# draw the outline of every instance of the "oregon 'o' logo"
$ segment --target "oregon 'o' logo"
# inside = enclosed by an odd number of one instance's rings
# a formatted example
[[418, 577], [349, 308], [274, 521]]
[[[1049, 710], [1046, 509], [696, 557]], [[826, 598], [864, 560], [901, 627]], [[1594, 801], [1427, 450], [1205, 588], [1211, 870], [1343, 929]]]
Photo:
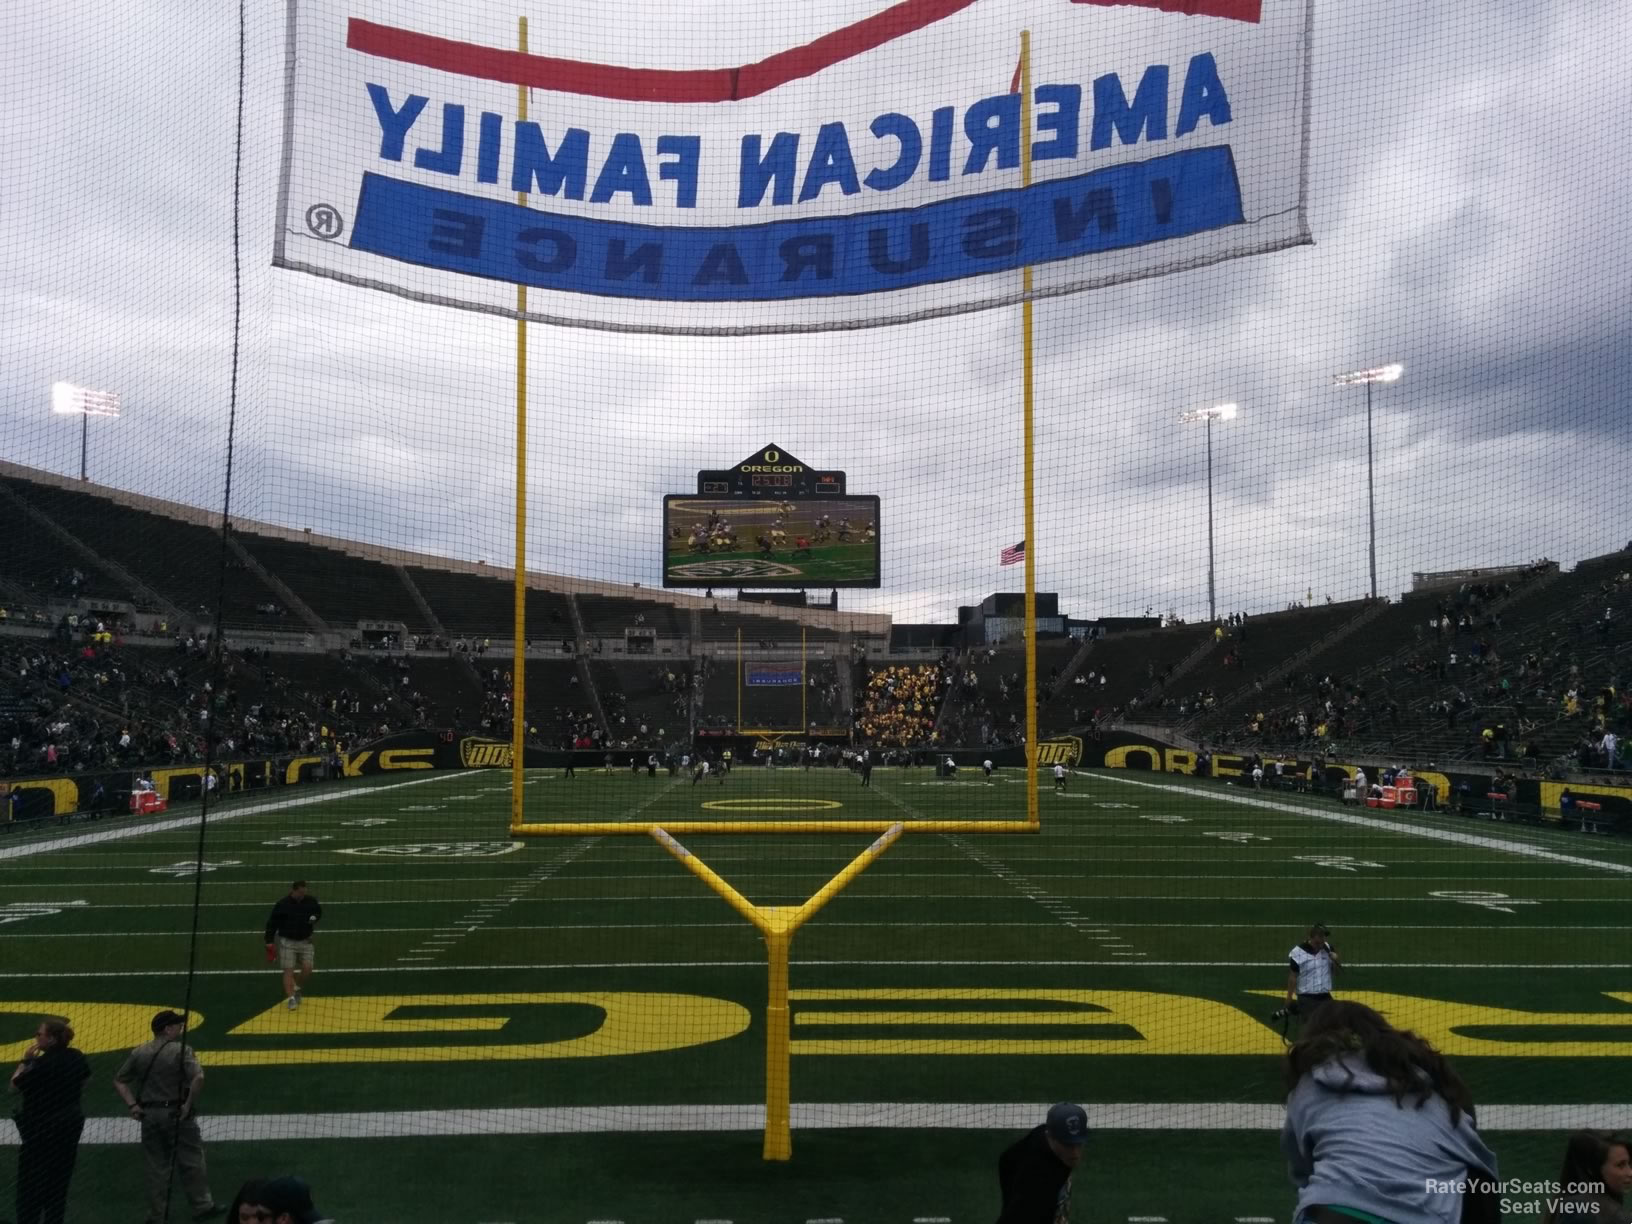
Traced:
[[844, 807], [840, 801], [794, 798], [775, 799], [732, 798], [707, 801], [701, 805], [705, 809], [729, 812], [759, 812], [806, 813], [838, 809]]
[[781, 457], [780, 452], [774, 449], [769, 449], [764, 452], [763, 458], [766, 463], [774, 464], [779, 462]]

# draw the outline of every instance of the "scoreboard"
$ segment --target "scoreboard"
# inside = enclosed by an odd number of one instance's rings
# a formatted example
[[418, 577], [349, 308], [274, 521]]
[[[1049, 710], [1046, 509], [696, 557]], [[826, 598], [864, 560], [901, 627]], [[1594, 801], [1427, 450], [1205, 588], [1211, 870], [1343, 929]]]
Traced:
[[768, 446], [731, 468], [698, 472], [698, 495], [708, 497], [799, 497], [823, 495], [842, 496], [845, 492], [845, 472], [812, 469], [776, 446]]
[[844, 471], [812, 468], [777, 446], [765, 446], [731, 468], [698, 471], [696, 494], [673, 494], [664, 498], [664, 583], [665, 587], [736, 588], [880, 587], [879, 498], [849, 494]]

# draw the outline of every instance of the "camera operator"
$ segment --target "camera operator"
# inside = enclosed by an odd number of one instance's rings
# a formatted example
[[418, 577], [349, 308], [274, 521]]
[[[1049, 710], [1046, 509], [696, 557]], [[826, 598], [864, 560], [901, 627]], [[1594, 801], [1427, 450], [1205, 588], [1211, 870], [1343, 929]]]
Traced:
[[1286, 1014], [1299, 1015], [1306, 1023], [1321, 1005], [1330, 1001], [1334, 975], [1342, 966], [1341, 959], [1329, 941], [1330, 930], [1323, 924], [1317, 923], [1309, 928], [1307, 939], [1290, 950], [1288, 959], [1289, 969], [1286, 981]]

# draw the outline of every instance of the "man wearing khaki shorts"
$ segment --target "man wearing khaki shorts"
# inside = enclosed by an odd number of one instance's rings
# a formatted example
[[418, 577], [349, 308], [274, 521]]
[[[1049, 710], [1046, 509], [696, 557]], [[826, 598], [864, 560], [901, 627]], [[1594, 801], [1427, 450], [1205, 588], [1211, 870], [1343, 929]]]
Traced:
[[312, 938], [315, 927], [322, 914], [322, 908], [317, 899], [308, 893], [306, 880], [296, 880], [291, 884], [290, 892], [276, 903], [266, 925], [264, 936], [268, 963], [276, 962], [282, 971], [283, 985], [289, 1011], [300, 1006], [302, 990], [312, 974], [315, 962]]

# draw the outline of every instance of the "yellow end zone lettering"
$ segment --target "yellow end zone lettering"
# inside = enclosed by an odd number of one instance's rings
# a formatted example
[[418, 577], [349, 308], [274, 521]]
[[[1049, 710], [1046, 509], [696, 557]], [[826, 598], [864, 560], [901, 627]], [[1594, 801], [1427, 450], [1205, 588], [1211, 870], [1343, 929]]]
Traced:
[[[1280, 1056], [1281, 1038], [1255, 1010], [1216, 1000], [1165, 993], [1037, 988], [861, 988], [792, 990], [795, 1055], [906, 1056], [928, 1057], [1046, 1055]], [[297, 1041], [340, 1036], [447, 1034], [497, 1035], [525, 1008], [576, 1005], [599, 1009], [603, 1016], [592, 1032], [553, 1042], [489, 1044], [468, 1040], [422, 1045], [199, 1050], [208, 1067], [543, 1059], [658, 1053], [737, 1038], [750, 1028], [750, 1011], [736, 1002], [691, 994], [605, 991], [508, 994], [450, 994], [314, 997], [292, 1013], [279, 1003], [216, 1038]], [[1450, 1057], [1632, 1057], [1632, 992], [1605, 992], [1621, 1009], [1589, 1012], [1540, 1012], [1387, 993], [1343, 991], [1339, 997], [1374, 1007], [1398, 1027], [1413, 1029]], [[165, 1005], [29, 1000], [0, 1002], [12, 1031], [30, 1032], [39, 1016], [66, 1015], [76, 1028], [75, 1045], [89, 1055], [126, 1050], [146, 1039], [151, 1016]], [[1469, 1031], [1496, 1026], [1537, 1030], [1589, 1027], [1622, 1029], [1624, 1040], [1484, 1037]], [[489, 1014], [397, 1017], [394, 1013], [407, 1008], [483, 1009]], [[964, 1030], [967, 1036], [890, 1036], [913, 1025]], [[877, 1035], [837, 1038], [818, 1035], [823, 1026], [875, 1027]], [[1047, 1033], [1071, 1026], [1120, 1026], [1129, 1034]], [[0, 1046], [0, 1058], [20, 1058], [30, 1039]], [[1247, 994], [1278, 1000], [1280, 990], [1254, 990]], [[918, 1011], [893, 1005], [948, 1004]], [[201, 1028], [204, 1017], [194, 1012], [191, 1028]]]
[[[1598, 1012], [1536, 1012], [1470, 1003], [1425, 999], [1390, 993], [1343, 990], [1335, 996], [1342, 1000], [1361, 1003], [1383, 1014], [1394, 1027], [1413, 1030], [1446, 1055], [1456, 1057], [1479, 1056], [1510, 1057], [1632, 1057], [1632, 1011]], [[1627, 1032], [1624, 1040], [1523, 1040], [1488, 1038], [1464, 1034], [1463, 1030], [1489, 1026], [1536, 1028], [1585, 1026], [1622, 1028]], [[1632, 993], [1606, 991], [1607, 997], [1632, 1004]], [[1282, 991], [1261, 990], [1252, 992], [1279, 999]]]
[[[75, 1031], [73, 1046], [87, 1055], [124, 1051], [151, 1038], [150, 1020], [157, 1012], [173, 1005], [168, 1003], [146, 1004], [68, 1002], [58, 1001], [0, 1001], [0, 1016], [23, 1016], [23, 1022], [6, 1022], [6, 1027], [14, 1032], [27, 1028], [28, 1039], [8, 1045], [0, 1045], [0, 1061], [17, 1061], [33, 1042], [33, 1033], [39, 1019], [48, 1016], [65, 1016]], [[189, 1033], [201, 1027], [204, 1021], [203, 1014], [195, 1011], [190, 1016]]]
[[[825, 1001], [861, 1005], [833, 1011], [797, 1010], [793, 1017], [796, 1030], [821, 1025], [931, 1025], [1006, 1026], [1123, 1025], [1138, 1034], [1128, 1038], [1099, 1036], [1021, 1037], [999, 1034], [961, 1038], [801, 1038], [791, 1042], [794, 1055], [1076, 1055], [1093, 1054], [1212, 1055], [1279, 1054], [1283, 1048], [1280, 1035], [1234, 1006], [1217, 1001], [1162, 993], [1057, 989], [873, 988], [848, 990], [793, 990], [789, 997], [796, 1002]], [[958, 1011], [887, 1011], [866, 1006], [880, 1003], [942, 1001], [961, 1005]], [[971, 1002], [1047, 1002], [1057, 1006], [1046, 1011], [964, 1010]]]
[[[439, 1044], [420, 1046], [199, 1051], [201, 1060], [210, 1067], [338, 1063], [515, 1060], [609, 1056], [668, 1051], [730, 1038], [746, 1030], [751, 1020], [747, 1009], [733, 1002], [695, 995], [632, 992], [557, 992], [553, 993], [308, 997], [293, 1013], [280, 1004], [230, 1030], [227, 1037], [317, 1037], [339, 1035], [499, 1032], [519, 1008], [586, 1004], [604, 1012], [600, 1024], [591, 1032], [561, 1041], [519, 1044]], [[497, 1014], [394, 1019], [392, 1013], [402, 1008], [485, 1007]]]

